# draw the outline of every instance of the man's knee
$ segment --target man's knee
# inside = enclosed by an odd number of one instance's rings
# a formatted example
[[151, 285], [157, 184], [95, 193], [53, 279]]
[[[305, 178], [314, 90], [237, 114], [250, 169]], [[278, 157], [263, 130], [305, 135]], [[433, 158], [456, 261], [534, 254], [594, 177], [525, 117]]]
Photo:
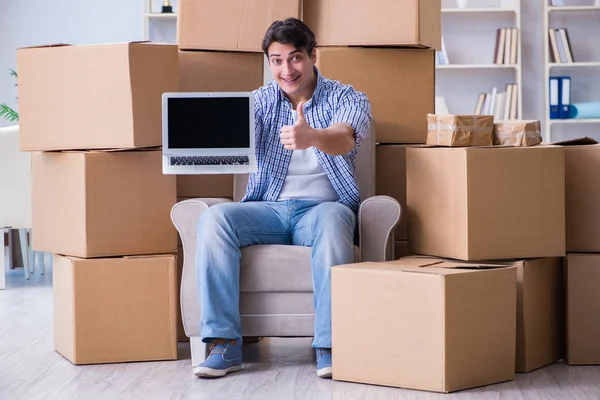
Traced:
[[356, 219], [354, 212], [344, 205], [340, 203], [332, 202], [326, 202], [320, 204], [315, 207], [316, 214], [314, 227], [322, 232], [330, 232], [334, 234], [339, 234], [345, 231], [349, 232], [351, 234], [353, 233]]
[[198, 224], [198, 231], [202, 231], [206, 230], [213, 231], [217, 228], [226, 226], [228, 223], [228, 216], [233, 208], [232, 205], [236, 205], [238, 203], [219, 203], [210, 207], [205, 211], [201, 215]]

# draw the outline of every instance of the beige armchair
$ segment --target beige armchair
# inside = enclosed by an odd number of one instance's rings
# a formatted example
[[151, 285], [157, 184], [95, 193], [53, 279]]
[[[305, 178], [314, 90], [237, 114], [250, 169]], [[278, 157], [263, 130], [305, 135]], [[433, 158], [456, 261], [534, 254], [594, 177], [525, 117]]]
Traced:
[[[314, 332], [314, 314], [310, 258], [310, 248], [298, 246], [278, 245], [255, 245], [242, 248], [240, 279], [240, 312], [244, 337], [312, 337]], [[385, 261], [393, 258], [393, 232], [401, 217], [401, 206], [395, 199], [387, 196], [375, 196], [375, 151], [374, 134], [364, 140], [357, 156], [357, 174], [362, 202], [358, 214], [360, 244], [356, 248], [356, 261]], [[180, 297], [183, 323], [186, 334], [190, 339], [193, 366], [205, 361], [206, 345], [200, 340], [200, 303], [197, 291], [195, 258], [196, 246], [196, 228], [200, 215], [212, 205], [232, 200], [212, 198], [187, 199], [172, 207], [171, 218], [181, 237], [184, 255]], [[234, 201], [238, 201], [244, 195], [248, 179], [247, 175], [235, 175]]]

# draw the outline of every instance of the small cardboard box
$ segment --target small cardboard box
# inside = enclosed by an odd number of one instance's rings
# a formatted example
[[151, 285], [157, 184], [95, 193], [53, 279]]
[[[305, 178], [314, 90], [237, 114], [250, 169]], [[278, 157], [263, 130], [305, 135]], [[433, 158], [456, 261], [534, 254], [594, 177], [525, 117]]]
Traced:
[[176, 322], [176, 275], [175, 256], [167, 255], [138, 257], [83, 259], [54, 254], [53, 259], [54, 328], [54, 349], [74, 364], [86, 364], [177, 359]]
[[62, 254], [85, 258], [94, 257], [171, 253], [177, 252], [177, 233], [170, 219], [171, 208], [176, 202], [176, 176], [162, 174], [162, 153], [158, 151], [131, 151], [113, 152], [91, 151], [87, 152], [54, 152], [32, 153], [32, 214], [33, 248], [38, 251]]
[[565, 256], [565, 199], [564, 150], [558, 146], [521, 147], [407, 148], [407, 202], [409, 250], [413, 253], [465, 260], [514, 259], [560, 256]]
[[517, 301], [517, 333], [516, 356], [516, 372], [525, 373], [553, 363], [563, 358], [564, 348], [564, 257], [552, 257], [517, 261], [510, 263], [517, 268], [517, 280], [518, 284]]
[[493, 116], [489, 115], [455, 115], [427, 114], [428, 131], [426, 144], [431, 145], [456, 147], [492, 146], [493, 121]]
[[392, 143], [397, 144], [416, 143], [421, 144], [425, 143], [427, 134], [427, 122], [424, 117], [429, 113], [434, 112], [435, 86], [435, 54], [434, 50], [404, 49], [340, 48], [318, 48], [316, 64], [323, 76], [352, 86], [357, 90], [366, 94], [370, 102], [375, 125], [376, 142], [381, 143]]
[[441, 50], [441, 0], [373, 0], [369, 1], [357, 0], [304, 0], [304, 20], [315, 34], [317, 42], [320, 46], [388, 46], [430, 48]]
[[566, 331], [566, 360], [568, 364], [600, 364], [600, 289], [600, 254], [580, 254], [567, 254], [566, 295], [567, 318]]
[[37, 151], [83, 149], [132, 148], [158, 146], [162, 145], [161, 100], [162, 93], [177, 91], [177, 46], [147, 43], [124, 43], [116, 44], [79, 46], [61, 45], [18, 49], [17, 54], [19, 77], [20, 145], [22, 151]]
[[261, 46], [265, 34], [272, 22], [290, 17], [301, 18], [301, 0], [239, 0], [217, 1], [195, 0], [179, 0], [179, 10], [177, 31], [178, 35], [177, 41], [180, 50], [208, 50], [231, 51], [262, 52]]
[[524, 146], [532, 146], [539, 145], [542, 141], [540, 120], [508, 120], [494, 123], [493, 136], [493, 145]]
[[[379, 263], [367, 262], [332, 267], [332, 309], [333, 379], [345, 381], [442, 392], [450, 392], [514, 379], [515, 370], [516, 310], [517, 294], [516, 269], [511, 266], [468, 264], [421, 257], [408, 257], [396, 261]], [[357, 351], [357, 345], [368, 342], [370, 349], [386, 349], [379, 351]]]

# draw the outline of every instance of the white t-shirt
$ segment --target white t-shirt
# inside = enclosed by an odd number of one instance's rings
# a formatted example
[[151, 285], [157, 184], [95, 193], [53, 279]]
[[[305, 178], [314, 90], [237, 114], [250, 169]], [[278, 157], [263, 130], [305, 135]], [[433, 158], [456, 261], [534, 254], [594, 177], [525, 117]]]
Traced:
[[287, 174], [281, 191], [277, 200], [296, 199], [322, 201], [337, 201], [339, 196], [333, 187], [325, 172], [320, 164], [314, 146], [304, 150], [293, 150]]

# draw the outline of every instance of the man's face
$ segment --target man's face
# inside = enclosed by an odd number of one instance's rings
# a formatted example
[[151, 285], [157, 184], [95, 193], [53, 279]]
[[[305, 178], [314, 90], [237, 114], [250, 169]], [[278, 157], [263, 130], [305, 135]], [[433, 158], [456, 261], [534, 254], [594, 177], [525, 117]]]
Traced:
[[313, 89], [312, 88], [315, 74], [313, 68], [316, 53], [313, 49], [313, 54], [309, 55], [306, 50], [302, 50], [296, 49], [293, 45], [274, 42], [268, 48], [269, 67], [273, 77], [283, 92], [292, 97], [301, 96]]

